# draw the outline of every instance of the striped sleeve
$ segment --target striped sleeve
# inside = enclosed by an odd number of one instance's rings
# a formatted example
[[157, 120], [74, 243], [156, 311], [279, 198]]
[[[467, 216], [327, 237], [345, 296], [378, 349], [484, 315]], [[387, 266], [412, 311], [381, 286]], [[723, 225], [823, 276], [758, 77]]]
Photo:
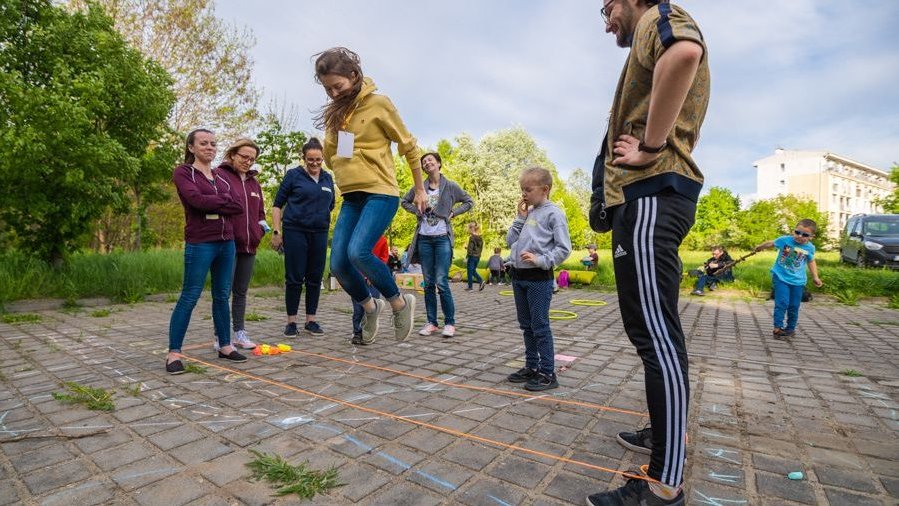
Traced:
[[640, 21], [635, 33], [632, 51], [636, 54], [638, 62], [647, 69], [653, 69], [655, 64], [667, 48], [671, 47], [677, 41], [686, 40], [696, 42], [705, 48], [705, 42], [698, 26], [685, 10], [666, 2], [662, 2], [657, 7], [653, 15], [645, 15]]

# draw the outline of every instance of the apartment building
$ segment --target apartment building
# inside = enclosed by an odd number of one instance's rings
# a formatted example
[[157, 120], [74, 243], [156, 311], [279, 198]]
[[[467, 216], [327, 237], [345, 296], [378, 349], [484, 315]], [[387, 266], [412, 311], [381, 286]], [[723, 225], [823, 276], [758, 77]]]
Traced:
[[778, 148], [773, 155], [756, 161], [753, 165], [757, 170], [757, 199], [765, 199], [788, 194], [815, 201], [820, 211], [827, 213], [829, 217], [829, 236], [835, 240], [851, 215], [862, 213], [878, 213], [883, 211], [873, 201], [887, 196], [893, 191], [894, 185], [889, 179], [889, 174], [885, 171], [836, 154], [822, 151], [810, 151], [788, 150]]

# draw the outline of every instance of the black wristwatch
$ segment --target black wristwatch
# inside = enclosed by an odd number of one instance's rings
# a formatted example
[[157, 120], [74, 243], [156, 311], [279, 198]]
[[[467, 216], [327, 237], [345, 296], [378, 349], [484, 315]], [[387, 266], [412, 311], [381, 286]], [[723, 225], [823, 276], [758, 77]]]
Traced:
[[656, 147], [652, 147], [648, 146], [642, 141], [639, 142], [638, 149], [639, 151], [648, 153], [655, 154], [659, 153], [669, 146], [666, 139], [660, 146]]

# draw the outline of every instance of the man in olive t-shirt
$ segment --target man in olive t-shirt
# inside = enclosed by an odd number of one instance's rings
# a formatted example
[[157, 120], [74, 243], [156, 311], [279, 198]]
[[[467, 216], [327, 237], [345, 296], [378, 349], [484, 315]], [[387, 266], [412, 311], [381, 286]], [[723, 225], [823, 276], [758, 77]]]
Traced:
[[624, 328], [643, 362], [650, 426], [642, 430], [618, 433], [618, 441], [628, 449], [651, 455], [647, 476], [636, 476], [619, 489], [588, 496], [588, 505], [683, 505], [685, 500], [682, 489], [689, 390], [688, 359], [677, 307], [682, 266], [678, 256], [679, 245], [692, 226], [703, 177], [692, 155], [708, 105], [710, 84], [706, 45], [697, 24], [682, 8], [660, 0], [605, 0], [602, 10], [606, 31], [614, 35], [618, 45], [631, 51], [621, 75], [612, 106], [604, 150], [606, 156], [595, 168], [593, 186], [604, 198], [612, 233], [612, 247], [617, 290]]

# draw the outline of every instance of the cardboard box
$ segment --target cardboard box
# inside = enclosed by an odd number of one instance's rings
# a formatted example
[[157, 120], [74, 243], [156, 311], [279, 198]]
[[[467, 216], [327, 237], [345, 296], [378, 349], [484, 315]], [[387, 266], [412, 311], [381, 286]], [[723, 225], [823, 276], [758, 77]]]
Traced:
[[418, 274], [404, 273], [395, 273], [395, 280], [399, 288], [413, 290], [421, 289], [423, 286], [423, 274], [417, 273]]

